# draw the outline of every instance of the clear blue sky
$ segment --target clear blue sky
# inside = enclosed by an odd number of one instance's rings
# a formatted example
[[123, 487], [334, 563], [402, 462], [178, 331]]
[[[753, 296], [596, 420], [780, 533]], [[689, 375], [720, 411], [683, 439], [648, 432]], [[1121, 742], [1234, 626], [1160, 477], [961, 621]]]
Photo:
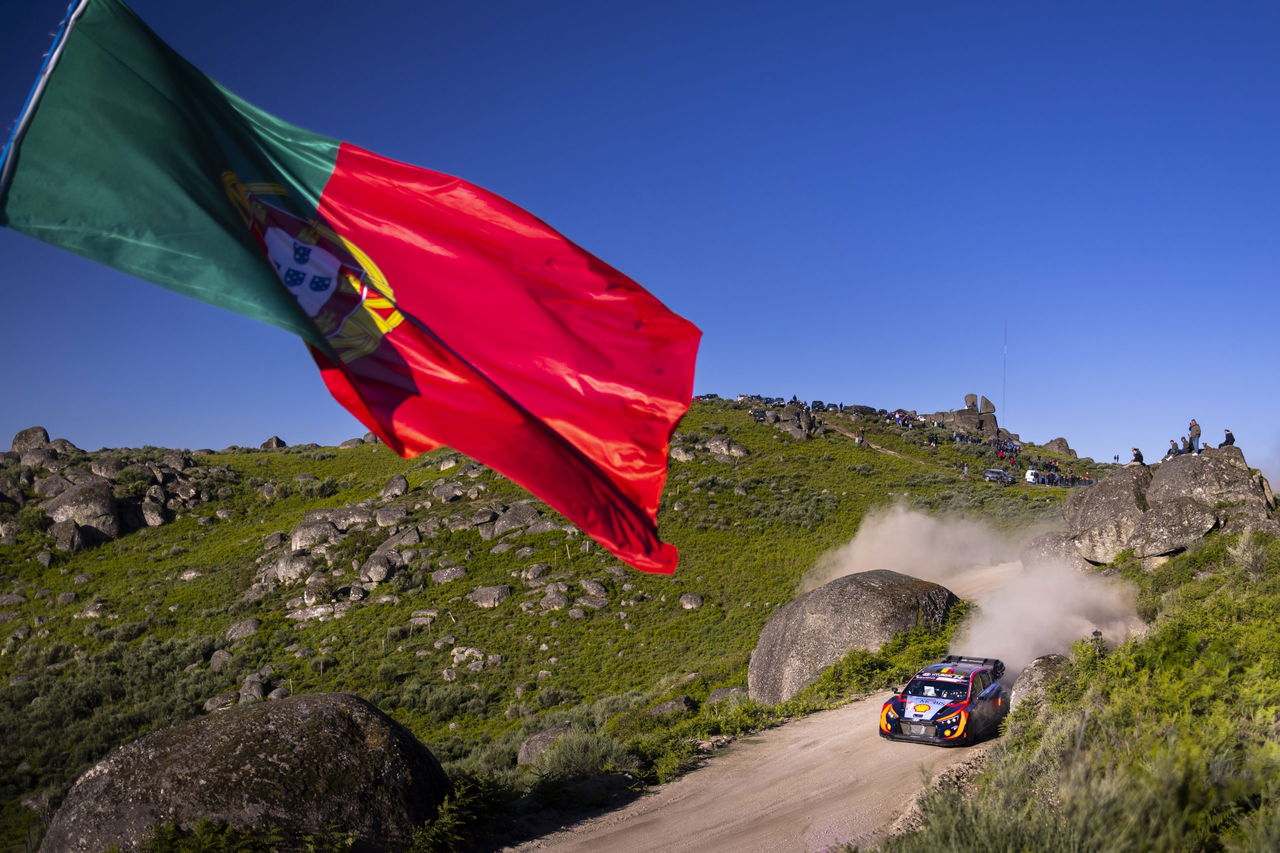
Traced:
[[[1275, 394], [1275, 326], [1280, 262], [1280, 5], [1263, 3], [619, 2], [189, 2], [134, 0], [138, 14], [192, 62], [248, 100], [299, 125], [478, 183], [517, 202], [633, 277], [705, 331], [695, 390], [726, 395], [747, 392], [932, 411], [957, 407], [969, 390], [991, 397], [1005, 426], [1036, 442], [1063, 435], [1082, 453], [1106, 459], [1137, 444], [1152, 458], [1196, 416], [1213, 444], [1231, 426], [1252, 462], [1280, 474], [1280, 395]], [[0, 440], [36, 422], [82, 446], [256, 444], [275, 433], [291, 442], [335, 443], [364, 429], [330, 399], [301, 343], [284, 333], [0, 230], [3, 287]], [[65, 4], [60, 0], [27, 0], [7, 6], [0, 41], [0, 114], [15, 118]], [[1008, 319], [1007, 381], [1002, 372], [1003, 328]]]

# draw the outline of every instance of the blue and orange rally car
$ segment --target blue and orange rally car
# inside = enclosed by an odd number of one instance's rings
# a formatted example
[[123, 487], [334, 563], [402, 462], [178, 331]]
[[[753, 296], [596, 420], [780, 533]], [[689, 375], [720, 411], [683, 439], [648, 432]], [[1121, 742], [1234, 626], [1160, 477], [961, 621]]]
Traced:
[[915, 674], [901, 691], [894, 694], [883, 706], [880, 718], [879, 732], [882, 737], [948, 746], [971, 744], [995, 732], [1008, 710], [1008, 695], [1000, 680], [1004, 676], [1005, 665], [997, 659], [956, 656], [947, 656], [941, 662], [924, 667]]

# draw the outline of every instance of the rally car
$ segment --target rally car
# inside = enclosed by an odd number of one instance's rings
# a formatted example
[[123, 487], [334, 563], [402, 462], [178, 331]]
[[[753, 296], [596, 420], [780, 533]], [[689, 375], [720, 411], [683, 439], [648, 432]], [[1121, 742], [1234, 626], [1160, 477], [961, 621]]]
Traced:
[[885, 702], [880, 717], [879, 732], [882, 737], [948, 746], [971, 744], [995, 732], [1008, 710], [1008, 695], [1000, 680], [1004, 676], [1005, 665], [997, 659], [956, 656], [947, 656], [941, 662], [924, 667], [915, 674], [902, 690]]

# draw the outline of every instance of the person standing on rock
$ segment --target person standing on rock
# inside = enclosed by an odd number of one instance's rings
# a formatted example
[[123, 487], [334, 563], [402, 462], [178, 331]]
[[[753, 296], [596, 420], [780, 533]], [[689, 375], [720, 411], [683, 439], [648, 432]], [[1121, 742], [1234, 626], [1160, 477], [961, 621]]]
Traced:
[[1190, 420], [1189, 429], [1189, 434], [1191, 452], [1199, 453], [1200, 449], [1201, 427], [1194, 418]]
[[1224, 429], [1224, 438], [1219, 447], [1233, 446], [1235, 443], [1235, 438], [1230, 429]]

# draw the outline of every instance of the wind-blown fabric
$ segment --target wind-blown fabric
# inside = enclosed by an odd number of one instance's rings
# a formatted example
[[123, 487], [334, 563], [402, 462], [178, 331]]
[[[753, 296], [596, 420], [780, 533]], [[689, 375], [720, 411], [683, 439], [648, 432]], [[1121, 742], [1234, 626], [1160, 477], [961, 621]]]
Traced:
[[675, 571], [677, 550], [657, 538], [657, 517], [671, 432], [688, 407], [700, 332], [633, 281], [515, 205], [466, 181], [378, 156], [356, 146], [303, 130], [257, 109], [216, 84], [176, 54], [118, 0], [83, 0], [71, 11], [6, 151], [0, 179], [0, 224], [178, 291], [279, 326], [304, 338], [333, 396], [390, 447], [408, 457], [446, 444], [494, 468], [540, 497], [630, 566], [655, 573]]

